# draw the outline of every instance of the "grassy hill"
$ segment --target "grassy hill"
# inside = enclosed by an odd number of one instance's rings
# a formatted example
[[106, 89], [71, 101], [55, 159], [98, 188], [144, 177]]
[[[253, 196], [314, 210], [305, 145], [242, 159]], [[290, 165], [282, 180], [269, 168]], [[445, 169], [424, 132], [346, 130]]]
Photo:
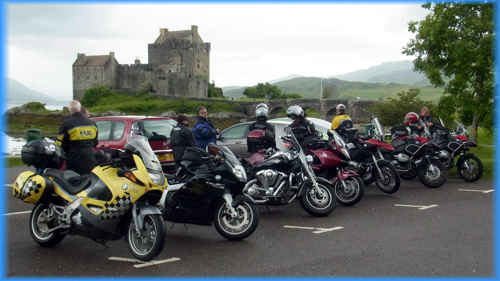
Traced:
[[[421, 89], [421, 99], [437, 102], [443, 91], [441, 88], [433, 88], [423, 74], [413, 71], [413, 63], [410, 61], [397, 61], [393, 62], [388, 62], [365, 69], [328, 78], [312, 77], [305, 77], [294, 75], [269, 82], [277, 86], [286, 93], [299, 93], [305, 98], [319, 98], [320, 94], [321, 84], [329, 91], [329, 98], [341, 98], [354, 99], [358, 97], [364, 100], [377, 100], [388, 97], [395, 96], [398, 92], [412, 88], [417, 88]], [[224, 96], [229, 97], [238, 98], [242, 97], [246, 86], [238, 87], [223, 87]]]
[[[354, 82], [332, 78], [324, 79], [317, 77], [299, 77], [294, 79], [273, 83], [286, 93], [299, 93], [305, 98], [319, 98], [321, 85], [323, 82], [323, 87], [330, 90], [331, 93], [330, 98], [355, 99], [357, 96], [364, 100], [378, 100], [384, 98], [395, 96], [399, 92], [413, 88], [417, 88], [421, 89], [421, 99], [437, 102], [442, 93], [442, 88], [426, 87], [393, 83], [378, 83]], [[224, 96], [238, 98], [242, 97], [245, 87], [224, 90]]]

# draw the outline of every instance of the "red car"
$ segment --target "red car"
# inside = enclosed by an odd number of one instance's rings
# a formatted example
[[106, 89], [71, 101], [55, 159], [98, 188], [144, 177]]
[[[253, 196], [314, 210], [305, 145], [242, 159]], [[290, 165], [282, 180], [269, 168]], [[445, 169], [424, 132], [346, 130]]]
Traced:
[[130, 136], [135, 135], [142, 135], [147, 137], [152, 148], [162, 165], [164, 171], [167, 172], [175, 169], [175, 164], [172, 150], [168, 142], [172, 128], [178, 123], [174, 120], [167, 117], [135, 116], [106, 116], [102, 117], [96, 117], [90, 118], [96, 123], [98, 130], [98, 143], [97, 148], [104, 148], [123, 149]]

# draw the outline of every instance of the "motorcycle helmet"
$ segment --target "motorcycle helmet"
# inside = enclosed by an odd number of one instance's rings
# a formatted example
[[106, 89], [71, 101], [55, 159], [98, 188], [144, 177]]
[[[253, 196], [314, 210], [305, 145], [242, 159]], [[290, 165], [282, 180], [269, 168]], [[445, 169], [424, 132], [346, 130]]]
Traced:
[[294, 120], [298, 117], [304, 117], [304, 110], [298, 105], [292, 105], [294, 106], [290, 106], [287, 110], [287, 117], [288, 117], [293, 120]]
[[338, 114], [344, 114], [345, 112], [346, 106], [343, 104], [338, 104], [336, 107], [336, 112], [337, 110]]
[[409, 125], [410, 125], [418, 123], [419, 117], [420, 116], [416, 113], [414, 112], [410, 112], [406, 114], [404, 118], [404, 124], [408, 126]]
[[261, 103], [256, 106], [256, 108], [255, 113], [257, 118], [259, 117], [263, 117], [267, 118], [268, 116], [268, 107], [265, 103]]

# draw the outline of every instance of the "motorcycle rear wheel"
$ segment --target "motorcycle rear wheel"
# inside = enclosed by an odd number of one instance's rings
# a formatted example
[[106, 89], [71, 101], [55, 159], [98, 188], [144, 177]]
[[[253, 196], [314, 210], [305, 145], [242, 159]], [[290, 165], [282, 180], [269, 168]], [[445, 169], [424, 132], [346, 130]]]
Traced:
[[237, 217], [233, 218], [232, 217], [229, 210], [226, 205], [225, 201], [221, 201], [215, 209], [214, 226], [220, 235], [226, 238], [226, 239], [235, 241], [244, 239], [252, 234], [258, 226], [259, 220], [259, 212], [253, 203], [248, 199], [243, 196], [239, 195], [234, 198], [234, 202], [237, 202], [234, 207], [237, 213]]
[[318, 217], [327, 216], [335, 209], [336, 205], [336, 199], [334, 195], [334, 190], [330, 183], [326, 180], [322, 180], [318, 177], [318, 187], [320, 191], [320, 194], [317, 193], [311, 182], [308, 182], [309, 184], [305, 189], [300, 201], [301, 204], [305, 211], [311, 215]]
[[358, 176], [354, 176], [347, 178], [343, 181], [346, 183], [347, 189], [344, 188], [340, 180], [336, 182], [334, 188], [337, 201], [346, 206], [350, 206], [354, 205], [360, 201], [364, 194], [364, 185], [362, 179]]
[[132, 255], [138, 259], [144, 261], [149, 261], [158, 255], [164, 249], [165, 229], [163, 220], [160, 214], [149, 214], [144, 217], [143, 227], [138, 234], [137, 232], [133, 220], [130, 222], [126, 237]]
[[400, 186], [400, 178], [396, 170], [389, 162], [383, 161], [379, 161], [378, 164], [381, 171], [384, 177], [385, 178], [381, 178], [376, 168], [373, 169], [373, 175], [376, 179], [376, 185], [382, 192], [390, 194], [394, 193], [398, 191]]
[[[426, 163], [417, 168], [417, 174], [421, 182], [426, 186], [430, 188], [438, 188], [442, 186], [446, 182], [447, 178], [447, 170], [443, 166], [442, 162], [433, 158], [430, 163]], [[430, 167], [432, 163], [435, 169], [432, 171]]]
[[[480, 159], [476, 156], [472, 154], [468, 153], [460, 157], [457, 162], [457, 171], [459, 175], [464, 181], [469, 182], [474, 182], [478, 180], [482, 177], [483, 171], [484, 170], [483, 165]], [[469, 167], [466, 167], [466, 162]]]
[[57, 226], [56, 220], [57, 222], [56, 214], [50, 210], [50, 208], [47, 204], [40, 203], [35, 206], [32, 211], [30, 217], [29, 223], [29, 227], [30, 233], [34, 241], [38, 243], [41, 247], [53, 247], [62, 241], [66, 235], [57, 230], [48, 234], [47, 230]]

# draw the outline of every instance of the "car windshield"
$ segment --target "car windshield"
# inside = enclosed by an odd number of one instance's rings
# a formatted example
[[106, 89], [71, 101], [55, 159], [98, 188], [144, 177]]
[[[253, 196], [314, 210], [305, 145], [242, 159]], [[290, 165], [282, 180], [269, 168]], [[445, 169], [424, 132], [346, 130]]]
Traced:
[[[307, 117], [306, 119], [310, 121], [314, 124], [315, 129], [321, 133], [323, 139], [328, 140], [328, 136], [327, 132], [331, 127], [331, 122], [326, 121], [322, 119], [317, 118], [313, 118]], [[282, 117], [284, 118], [277, 118], [269, 120], [271, 123], [276, 122], [282, 122], [287, 124], [288, 125], [292, 123], [291, 119], [287, 117]]]
[[134, 135], [128, 141], [127, 145], [132, 146], [140, 155], [143, 161], [146, 168], [149, 172], [157, 172], [161, 173], [162, 169], [161, 165], [157, 157], [152, 150], [148, 141], [144, 136]]

